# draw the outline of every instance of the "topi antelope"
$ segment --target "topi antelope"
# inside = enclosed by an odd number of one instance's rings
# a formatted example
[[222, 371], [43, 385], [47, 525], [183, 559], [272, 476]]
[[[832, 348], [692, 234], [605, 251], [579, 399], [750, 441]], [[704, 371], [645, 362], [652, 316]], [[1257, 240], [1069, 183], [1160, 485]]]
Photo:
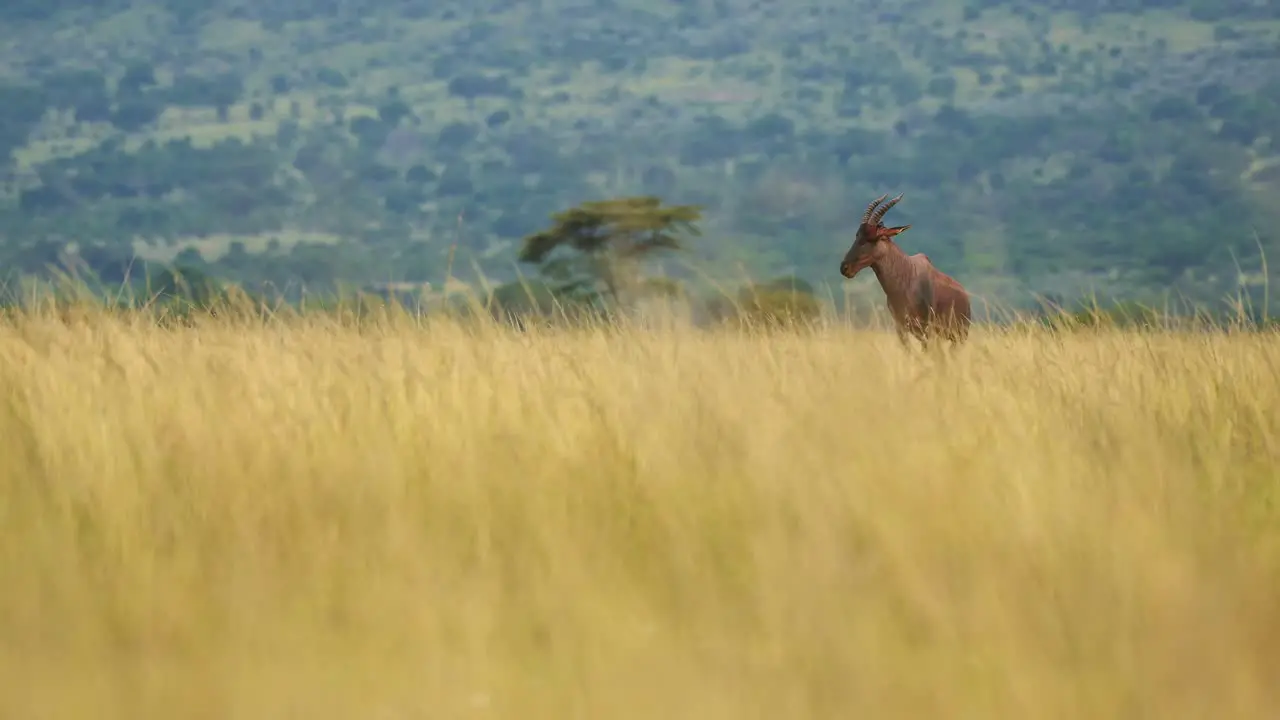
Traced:
[[909, 256], [891, 239], [912, 226], [885, 227], [881, 220], [887, 211], [904, 197], [900, 194], [877, 209], [888, 195], [883, 195], [868, 205], [856, 233], [854, 241], [840, 265], [841, 275], [850, 279], [867, 266], [872, 268], [886, 296], [888, 306], [895, 323], [898, 337], [906, 346], [909, 334], [914, 335], [927, 348], [929, 336], [945, 338], [957, 345], [967, 338], [971, 317], [969, 296], [960, 283], [936, 269], [924, 253]]

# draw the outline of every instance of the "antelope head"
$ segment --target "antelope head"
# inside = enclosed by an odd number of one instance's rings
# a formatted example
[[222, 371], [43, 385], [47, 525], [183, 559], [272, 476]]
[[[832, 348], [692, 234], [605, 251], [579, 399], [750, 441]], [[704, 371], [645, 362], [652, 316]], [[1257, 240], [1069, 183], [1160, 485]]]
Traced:
[[894, 227], [885, 227], [881, 221], [886, 212], [900, 201], [904, 195], [900, 194], [881, 206], [887, 195], [883, 195], [868, 205], [858, 228], [852, 245], [841, 262], [840, 271], [845, 278], [852, 278], [860, 271], [874, 264], [887, 253], [890, 239], [911, 227], [907, 225]]

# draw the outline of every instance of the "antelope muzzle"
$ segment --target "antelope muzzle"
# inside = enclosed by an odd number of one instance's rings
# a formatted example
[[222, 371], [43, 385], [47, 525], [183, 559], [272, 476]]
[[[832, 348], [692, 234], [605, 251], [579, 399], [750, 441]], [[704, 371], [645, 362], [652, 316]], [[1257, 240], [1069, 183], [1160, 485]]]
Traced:
[[850, 260], [843, 260], [840, 265], [840, 272], [842, 276], [848, 279], [852, 279], [862, 268], [860, 265]]

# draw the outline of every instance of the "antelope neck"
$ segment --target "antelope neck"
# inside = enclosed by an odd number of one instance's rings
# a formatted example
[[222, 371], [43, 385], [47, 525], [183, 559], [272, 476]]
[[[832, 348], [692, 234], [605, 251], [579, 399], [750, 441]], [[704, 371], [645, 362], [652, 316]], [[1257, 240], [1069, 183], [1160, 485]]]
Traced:
[[888, 244], [887, 251], [884, 256], [872, 264], [871, 268], [885, 293], [889, 298], [896, 299], [904, 298], [913, 279], [914, 267], [904, 252], [894, 243], [890, 240], [885, 240]]

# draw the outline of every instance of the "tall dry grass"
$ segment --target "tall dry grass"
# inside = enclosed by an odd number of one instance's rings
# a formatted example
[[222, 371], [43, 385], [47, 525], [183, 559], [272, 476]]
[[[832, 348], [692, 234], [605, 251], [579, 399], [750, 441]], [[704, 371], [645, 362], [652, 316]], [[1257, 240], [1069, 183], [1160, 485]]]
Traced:
[[419, 327], [393, 318], [357, 326], [315, 316], [256, 323], [226, 318], [167, 328], [130, 314], [65, 317], [32, 311], [0, 324], [0, 718], [994, 718], [1274, 718], [1280, 706], [1280, 337], [1260, 334], [980, 332], [952, 359], [906, 354], [890, 335], [839, 330], [760, 334], [646, 328], [515, 332], [439, 321]]

